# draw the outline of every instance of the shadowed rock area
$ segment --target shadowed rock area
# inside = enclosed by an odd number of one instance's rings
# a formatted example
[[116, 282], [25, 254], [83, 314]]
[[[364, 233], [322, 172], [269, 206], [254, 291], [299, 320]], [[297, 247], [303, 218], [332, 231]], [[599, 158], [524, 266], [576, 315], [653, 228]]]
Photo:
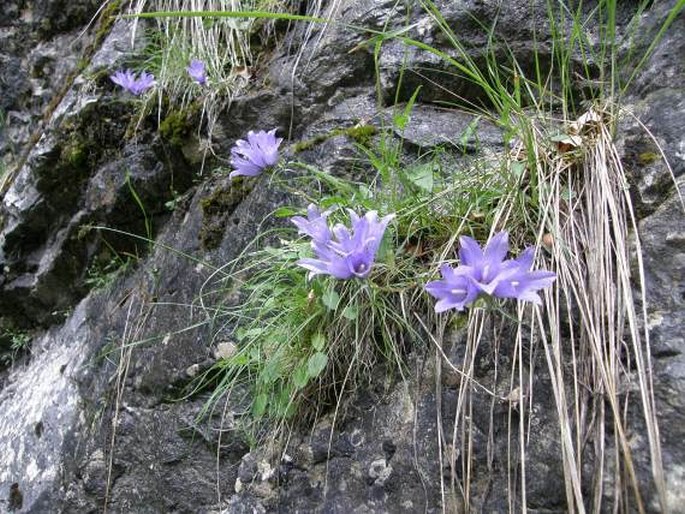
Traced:
[[[379, 512], [463, 512], [456, 488], [441, 488], [440, 476], [465, 474], [466, 459], [448, 462], [438, 444], [437, 416], [450, 440], [460, 377], [438, 361], [428, 339], [407, 355], [408, 380], [383, 384], [384, 371], [378, 369], [379, 383], [354, 392], [338, 412], [325, 412], [311, 429], [294, 430], [285, 446], [255, 445], [238, 427], [245, 405], [221, 404], [200, 422], [208, 393], [183, 398], [184, 385], [215, 362], [218, 345], [231, 341], [230, 326], [218, 331], [204, 307], [227, 293], [216, 282], [220, 267], [239, 255], [259, 230], [285, 222], [266, 217], [278, 207], [300, 202], [266, 177], [231, 184], [226, 174], [209, 172], [226, 161], [232, 145], [249, 130], [277, 128], [292, 141], [304, 141], [364, 122], [381, 128], [396, 98], [403, 103], [421, 86], [410, 123], [402, 133], [408, 158], [442, 146], [460, 162], [506, 150], [504, 137], [496, 123], [470, 115], [465, 107], [492, 102], [433, 55], [395, 41], [385, 41], [376, 68], [367, 33], [347, 29], [344, 24], [376, 30], [408, 28], [407, 35], [461, 59], [427, 14], [414, 6], [379, 0], [346, 0], [327, 5], [323, 11], [344, 23], [315, 28], [311, 43], [297, 54], [306, 26], [294, 26], [254, 72], [256, 76], [217, 120], [213, 155], [201, 159], [197, 112], [140, 112], [138, 101], [117, 91], [107, 76], [147, 44], [142, 30], [131, 47], [131, 22], [98, 13], [101, 1], [9, 1], [0, 10], [0, 105], [6, 121], [0, 129], [0, 155], [6, 169], [0, 193], [0, 352], [9, 355], [18, 334], [29, 334], [32, 344], [0, 366], [0, 512], [128, 513]], [[681, 195], [685, 195], [685, 17], [678, 17], [630, 87], [616, 135], [635, 207], [643, 254], [655, 393], [671, 512], [685, 512], [685, 349], [685, 213]], [[481, 29], [497, 20], [495, 35], [509, 47], [496, 47], [494, 58], [504, 63], [513, 53], [526, 72], [552, 66], [552, 39], [544, 0], [503, 3], [472, 1], [438, 2], [444, 21], [469, 43], [466, 55], [485, 66], [487, 37]], [[513, 496], [520, 487], [516, 425], [510, 427], [510, 399], [496, 399], [475, 387], [472, 397], [471, 503], [484, 512], [520, 512], [523, 507]], [[526, 442], [527, 510], [541, 513], [567, 513], [556, 413], [543, 354], [533, 361], [529, 426], [535, 437]], [[352, 137], [338, 133], [296, 153], [299, 159], [337, 176], [367, 175]], [[503, 334], [502, 344], [484, 338], [479, 347], [473, 378], [494, 391], [502, 383], [494, 369], [508, 369], [514, 334]], [[453, 363], [464, 361], [464, 333], [455, 326], [442, 349]], [[654, 2], [641, 16], [648, 27], [660, 27], [675, 2]], [[632, 435], [638, 471], [649, 484], [649, 455], [643, 438]], [[619, 11], [618, 33], [626, 32], [637, 2], [626, 2]], [[648, 512], [660, 512], [653, 488], [644, 486]], [[580, 98], [598, 84], [578, 79], [572, 90]], [[637, 41], [634, 48], [647, 50], [652, 40]], [[163, 129], [180, 120], [181, 132]], [[580, 56], [569, 63], [581, 69]], [[601, 512], [613, 511], [609, 499]]]

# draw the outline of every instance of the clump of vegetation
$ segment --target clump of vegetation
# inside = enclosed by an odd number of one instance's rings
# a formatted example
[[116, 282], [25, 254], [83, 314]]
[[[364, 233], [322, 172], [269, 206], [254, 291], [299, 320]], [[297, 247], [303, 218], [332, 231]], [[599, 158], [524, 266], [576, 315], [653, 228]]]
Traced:
[[11, 364], [19, 355], [28, 350], [32, 338], [30, 332], [17, 327], [0, 317], [0, 364], [7, 366]]
[[[95, 260], [88, 268], [86, 272], [86, 277], [84, 281], [85, 285], [93, 289], [105, 289], [115, 281], [121, 274], [126, 273], [134, 259], [129, 256], [123, 256], [116, 255], [108, 259], [104, 254], [103, 257]], [[104, 253], [109, 255], [109, 252]]]
[[200, 116], [199, 109], [191, 107], [185, 109], [171, 110], [161, 122], [159, 125], [159, 133], [167, 142], [176, 147], [182, 147], [187, 141], [192, 132], [193, 127], [197, 126], [200, 120]]

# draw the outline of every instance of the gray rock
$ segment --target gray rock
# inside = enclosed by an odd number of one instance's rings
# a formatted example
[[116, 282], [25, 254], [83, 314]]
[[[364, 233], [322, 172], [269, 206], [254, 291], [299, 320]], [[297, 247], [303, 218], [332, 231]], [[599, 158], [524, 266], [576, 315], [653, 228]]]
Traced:
[[410, 120], [405, 130], [394, 129], [398, 136], [421, 149], [428, 149], [438, 146], [442, 146], [458, 153], [473, 152], [486, 149], [493, 152], [503, 148], [503, 133], [491, 122], [481, 117], [454, 110], [440, 109], [424, 105], [418, 105], [411, 111]]
[[75, 1], [35, 0], [28, 1], [6, 0], [3, 4], [0, 20], [0, 111], [2, 118], [0, 125], [0, 154], [6, 166], [10, 168], [16, 165], [24, 148], [40, 128], [46, 109], [59, 99], [77, 66], [83, 51], [93, 42], [94, 31], [82, 30], [96, 14], [102, 3], [98, 0], [79, 0]]
[[90, 331], [86, 309], [82, 306], [77, 308], [61, 330], [49, 332], [39, 340], [34, 342], [31, 365], [24, 368], [16, 369], [0, 392], [0, 402], [3, 414], [0, 418], [0, 452], [3, 456], [3, 468], [0, 472], [0, 491], [8, 491], [12, 483], [17, 482], [23, 494], [24, 508], [29, 513], [51, 508], [56, 500], [64, 457], [72, 454], [85, 430], [78, 390], [78, 379], [87, 373], [87, 360], [91, 350], [88, 345]]

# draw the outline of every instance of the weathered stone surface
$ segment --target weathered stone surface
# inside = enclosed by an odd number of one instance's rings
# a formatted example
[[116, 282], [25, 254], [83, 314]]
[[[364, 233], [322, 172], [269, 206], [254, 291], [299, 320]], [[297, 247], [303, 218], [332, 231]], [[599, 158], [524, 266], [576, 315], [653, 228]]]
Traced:
[[405, 130], [396, 130], [398, 137], [403, 137], [408, 142], [422, 149], [427, 149], [439, 146], [445, 147], [457, 153], [472, 153], [486, 149], [492, 152], [503, 149], [503, 132], [491, 122], [480, 117], [453, 110], [433, 108], [425, 105], [418, 105], [412, 112], [408, 125]]
[[[30, 150], [6, 191], [0, 205], [0, 261], [2, 268], [0, 279], [0, 303], [3, 318], [20, 327], [48, 324], [55, 320], [55, 314], [71, 308], [88, 290], [88, 269], [102, 269], [118, 254], [139, 255], [147, 246], [140, 241], [115, 232], [97, 233], [88, 227], [101, 226], [140, 236], [152, 236], [168, 213], [165, 203], [188, 188], [192, 180], [192, 172], [177, 151], [149, 133], [153, 122], [134, 119], [136, 101], [117, 92], [113, 97], [98, 89], [91, 79], [104, 65], [115, 66], [125, 57], [131, 46], [131, 21], [118, 21], [89, 66], [76, 78], [52, 111], [40, 138]], [[34, 50], [61, 55], [60, 45], [71, 40], [65, 36], [56, 42], [52, 40]], [[144, 41], [137, 37], [134, 48], [140, 48]], [[104, 86], [111, 91], [115, 90], [108, 78]], [[55, 73], [49, 72], [50, 81], [55, 78]], [[46, 90], [48, 97], [55, 92]]]
[[77, 67], [82, 52], [93, 40], [94, 32], [83, 29], [95, 16], [102, 3], [98, 0], [57, 1], [51, 0], [6, 0], [3, 4], [0, 16], [0, 109], [3, 122], [0, 126], [0, 157], [6, 166], [13, 166], [39, 126], [46, 109], [56, 96], [62, 92], [70, 76]]
[[18, 483], [24, 499], [24, 507], [29, 513], [52, 508], [58, 496], [59, 483], [64, 457], [74, 453], [83, 425], [78, 419], [82, 414], [77, 379], [87, 373], [87, 359], [92, 350], [89, 346], [90, 326], [93, 320], [88, 318], [86, 310], [81, 307], [76, 309], [67, 322], [60, 330], [50, 331], [33, 345], [33, 353], [30, 366], [15, 369], [0, 392], [3, 414], [0, 418], [0, 451], [3, 457], [3, 466], [0, 472], [0, 488], [4, 495], [12, 483]]
[[[662, 446], [667, 498], [672, 512], [680, 512], [681, 506], [685, 504], [685, 496], [682, 492], [683, 476], [682, 462], [685, 458], [682, 441], [685, 436], [682, 399], [685, 393], [685, 358], [684, 318], [685, 304], [685, 289], [681, 280], [685, 271], [685, 206], [676, 192], [672, 191], [658, 201], [658, 207], [639, 223], [639, 229], [644, 259], [645, 282], [647, 293], [647, 325], [649, 329], [656, 408]], [[637, 455], [643, 470], [649, 469], [644, 457], [647, 452], [645, 437], [636, 437], [634, 444], [638, 449]], [[685, 182], [681, 176], [677, 183], [681, 196], [685, 191]], [[656, 501], [652, 499], [651, 508], [655, 511], [659, 511]]]
[[[144, 246], [120, 235], [110, 234], [99, 237], [89, 231], [88, 226], [105, 226], [138, 235], [146, 235], [146, 229], [155, 230], [155, 220], [165, 213], [164, 203], [171, 199], [174, 192], [183, 191], [190, 185], [190, 173], [180, 160], [174, 168], [164, 165], [163, 150], [159, 145], [133, 144], [119, 159], [115, 156], [121, 147], [130, 113], [124, 103], [100, 101], [99, 97], [72, 97], [75, 101], [58, 109], [67, 113], [39, 142], [3, 198], [2, 211], [5, 225], [0, 234], [0, 260], [3, 266], [0, 300], [4, 315], [14, 317], [22, 324], [31, 317], [40, 324], [49, 321], [51, 312], [68, 308], [83, 294], [85, 273], [102, 246], [102, 238], [111, 241], [111, 251], [135, 253], [135, 248]], [[138, 205], [135, 194], [143, 204]]]

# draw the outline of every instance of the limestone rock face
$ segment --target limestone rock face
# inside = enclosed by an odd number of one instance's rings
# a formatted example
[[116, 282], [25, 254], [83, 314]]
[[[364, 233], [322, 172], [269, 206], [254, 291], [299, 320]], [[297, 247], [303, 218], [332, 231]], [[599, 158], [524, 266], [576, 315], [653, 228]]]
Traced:
[[93, 40], [93, 33], [80, 33], [95, 16], [101, 4], [99, 0], [54, 1], [50, 0], [7, 0], [3, 4], [0, 16], [0, 127], [0, 163], [10, 167], [15, 163], [28, 144], [32, 134], [40, 127], [41, 120], [50, 103], [62, 90], [67, 79], [76, 69], [80, 54]]
[[[408, 355], [408, 381], [357, 391], [338, 418], [329, 412], [309, 431], [292, 433], [285, 451], [255, 446], [236, 427], [245, 405], [222, 404], [199, 423], [207, 395], [181, 399], [183, 387], [233, 346], [229, 327], [219, 331], [203, 306], [228, 294], [216, 280], [219, 268], [243, 251], [273, 209], [297, 201], [261, 177], [251, 187], [237, 188], [225, 177], [206, 171], [226, 157], [234, 141], [252, 129], [292, 129], [292, 139], [306, 141], [339, 128], [388, 121], [394, 100], [407, 101], [421, 85], [413, 115], [403, 134], [410, 157], [447, 143], [466, 162], [475, 156], [506, 151], [504, 137], [495, 124], [444, 106], [464, 99], [485, 106], [490, 101], [458, 75], [449, 74], [436, 56], [388, 39], [376, 63], [367, 33], [347, 26], [401, 31], [458, 58], [430, 16], [411, 6], [383, 0], [346, 0], [329, 3], [326, 13], [345, 23], [313, 28], [308, 47], [296, 52], [308, 28], [298, 25], [260, 70], [261, 76], [217, 119], [215, 153], [203, 173], [189, 146], [198, 147], [191, 130], [180, 146], [164, 134], [155, 115], [138, 119], [135, 102], [118, 92], [107, 78], [128, 52], [141, 51], [142, 39], [131, 49], [129, 21], [117, 20], [89, 57], [89, 65], [79, 70], [80, 47], [97, 39], [92, 28], [79, 37], [101, 1], [5, 1], [0, 11], [0, 108], [5, 116], [0, 152], [12, 174], [3, 184], [0, 206], [0, 328], [27, 331], [34, 336], [30, 351], [0, 370], [0, 499], [8, 499], [14, 483], [21, 492], [23, 512], [101, 512], [180, 512], [232, 513], [263, 512], [461, 512], [456, 488], [441, 489], [440, 477], [466, 470], [464, 457], [438, 441], [436, 418], [451, 432], [460, 376], [434, 360], [433, 347]], [[683, 505], [685, 421], [685, 315], [685, 214], [673, 178], [685, 197], [685, 91], [685, 18], [679, 17], [629, 87], [626, 103], [633, 115], [620, 119], [618, 138], [633, 197], [644, 258], [656, 401], [660, 423], [668, 494], [672, 505]], [[496, 23], [496, 37], [509, 45], [495, 50], [496, 60], [515, 54], [526, 71], [552, 66], [552, 37], [543, 0], [502, 3], [463, 0], [437, 2], [445, 21], [467, 42], [466, 55], [485, 66], [483, 25]], [[528, 395], [496, 399], [476, 389], [472, 396], [472, 503], [485, 512], [521, 511], [522, 506], [507, 497], [511, 469], [517, 469], [518, 449], [508, 446], [510, 406]], [[533, 393], [528, 421], [537, 437], [527, 442], [527, 509], [537, 512], [567, 512], [554, 400]], [[300, 151], [298, 158], [333, 174], [364, 177], [352, 139], [337, 133]], [[473, 375], [481, 384], [495, 387], [495, 370], [511, 365], [494, 341], [483, 339]], [[662, 24], [674, 2], [655, 2], [641, 15], [652, 28]], [[452, 362], [464, 361], [463, 335], [456, 328], [444, 350]], [[627, 32], [635, 7], [628, 1], [619, 9], [618, 32]], [[647, 449], [638, 435], [633, 438], [640, 474], [648, 468]], [[545, 365], [531, 371], [533, 392], [550, 384]], [[12, 345], [7, 331], [0, 333], [0, 354]], [[579, 80], [572, 88], [578, 94], [597, 85]], [[646, 490], [648, 509], [659, 511], [652, 490]], [[107, 275], [112, 260], [124, 270]], [[652, 40], [636, 42], [636, 48], [648, 49]], [[570, 66], [581, 66], [580, 56], [572, 56]], [[597, 38], [596, 28], [588, 27], [587, 38]]]

